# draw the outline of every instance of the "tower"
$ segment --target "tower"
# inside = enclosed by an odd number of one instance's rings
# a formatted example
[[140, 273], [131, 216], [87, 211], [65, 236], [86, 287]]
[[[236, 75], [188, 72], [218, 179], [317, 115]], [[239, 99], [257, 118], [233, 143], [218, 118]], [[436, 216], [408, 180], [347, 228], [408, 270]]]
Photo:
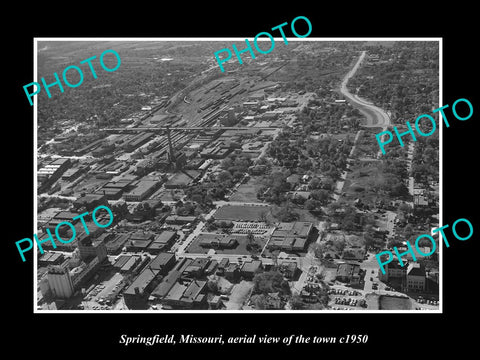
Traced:
[[80, 253], [80, 257], [84, 262], [92, 258], [97, 257], [100, 263], [107, 257], [107, 252], [106, 247], [103, 241], [95, 239], [93, 242], [89, 235], [78, 239], [77, 244]]
[[166, 130], [167, 134], [168, 144], [169, 148], [168, 155], [169, 160], [174, 166], [176, 162], [176, 160], [173, 147], [171, 138], [170, 129], [168, 126]]
[[74, 291], [73, 283], [72, 282], [68, 268], [63, 268], [59, 266], [54, 266], [49, 269], [47, 274], [48, 282], [54, 298], [67, 299], [71, 297]]

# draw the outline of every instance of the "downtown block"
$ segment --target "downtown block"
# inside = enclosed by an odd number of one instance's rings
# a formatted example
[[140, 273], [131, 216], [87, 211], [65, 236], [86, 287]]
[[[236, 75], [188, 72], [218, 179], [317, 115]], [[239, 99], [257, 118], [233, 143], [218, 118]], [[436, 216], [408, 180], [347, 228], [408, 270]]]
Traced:
[[[56, 239], [63, 244], [67, 244], [75, 240], [76, 234], [75, 226], [70, 221], [65, 221], [58, 223], [54, 231]], [[101, 205], [92, 210], [91, 216], [95, 225], [100, 228], [105, 228], [111, 225], [114, 217], [112, 211], [107, 206]], [[23, 262], [26, 261], [24, 253], [33, 249], [33, 241], [29, 238], [24, 238], [15, 243]], [[36, 233], [33, 236], [41, 254], [45, 253], [41, 245], [49, 240], [55, 250], [57, 246], [49, 228], [44, 229], [48, 235], [45, 239], [39, 240]], [[88, 211], [72, 218], [72, 221], [79, 219], [81, 222], [87, 235], [90, 233], [84, 218], [90, 215]], [[109, 220], [106, 224], [102, 224], [97, 221], [98, 216], [96, 212], [101, 209], [105, 210], [109, 216]], [[61, 237], [62, 232], [62, 228], [66, 227], [70, 228], [72, 235], [70, 239], [66, 240]], [[28, 243], [27, 247], [22, 248], [21, 243]]]

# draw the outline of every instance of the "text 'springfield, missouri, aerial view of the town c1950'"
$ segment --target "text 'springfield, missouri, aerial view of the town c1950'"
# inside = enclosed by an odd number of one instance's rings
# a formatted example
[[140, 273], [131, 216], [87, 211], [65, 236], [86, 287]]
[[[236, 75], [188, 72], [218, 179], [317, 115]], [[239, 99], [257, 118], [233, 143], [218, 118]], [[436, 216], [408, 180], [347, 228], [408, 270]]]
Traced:
[[[35, 39], [36, 81], [43, 86], [33, 100], [35, 112], [36, 233], [42, 249], [34, 247], [36, 311], [109, 312], [145, 311], [153, 314], [176, 311], [285, 312], [441, 312], [441, 239], [435, 234], [436, 245], [424, 238], [410, 251], [406, 244], [440, 226], [439, 130], [427, 137], [402, 137], [402, 147], [393, 142], [383, 154], [375, 136], [396, 127], [403, 132], [421, 114], [431, 114], [440, 129], [439, 114], [431, 112], [440, 106], [441, 41], [437, 39], [302, 39], [291, 37], [286, 45], [280, 37], [271, 53], [241, 53], [241, 62], [234, 56], [222, 62], [222, 72], [213, 53], [233, 46], [243, 50], [246, 45], [244, 38], [162, 39]], [[404, 254], [380, 268], [375, 254], [396, 248]], [[270, 44], [268, 39], [258, 39], [258, 46], [266, 50]], [[422, 133], [430, 133], [432, 122], [424, 122]], [[104, 211], [93, 211], [98, 208], [111, 209], [111, 217]]]

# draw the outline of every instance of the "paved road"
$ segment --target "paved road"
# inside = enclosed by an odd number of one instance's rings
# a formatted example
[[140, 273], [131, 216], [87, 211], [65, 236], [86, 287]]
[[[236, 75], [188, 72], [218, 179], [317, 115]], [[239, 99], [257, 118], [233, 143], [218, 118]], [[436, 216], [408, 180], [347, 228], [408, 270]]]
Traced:
[[43, 193], [39, 195], [39, 198], [55, 198], [69, 200], [73, 201], [77, 199], [77, 197], [68, 196], [64, 196], [56, 194], [45, 194]]
[[266, 207], [271, 206], [271, 204], [259, 202], [254, 202], [234, 201], [228, 201], [220, 200], [218, 201], [213, 201], [213, 204], [217, 205], [219, 207], [231, 205], [232, 206], [262, 206]]
[[356, 135], [354, 141], [354, 143], [347, 159], [347, 161], [346, 170], [342, 172], [341, 177], [340, 175], [340, 180], [337, 181], [334, 192], [333, 197], [335, 201], [338, 201], [342, 192], [347, 175], [347, 173], [350, 168], [350, 161], [353, 155], [355, 150], [356, 144], [361, 133], [361, 130], [359, 130]]
[[366, 51], [363, 51], [354, 67], [347, 74], [343, 80], [341, 84], [340, 90], [345, 97], [348, 98], [349, 102], [363, 114], [367, 117], [367, 123], [366, 127], [382, 127], [384, 131], [390, 124], [390, 119], [387, 113], [382, 109], [363, 99], [362, 99], [355, 95], [350, 93], [347, 88], [347, 84], [350, 78], [354, 76], [364, 58], [366, 54]]

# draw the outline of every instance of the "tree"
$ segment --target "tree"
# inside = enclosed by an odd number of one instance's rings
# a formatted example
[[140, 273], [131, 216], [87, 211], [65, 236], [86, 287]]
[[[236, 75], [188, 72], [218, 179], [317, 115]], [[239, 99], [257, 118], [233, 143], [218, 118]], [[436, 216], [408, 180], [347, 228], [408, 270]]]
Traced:
[[195, 193], [190, 196], [190, 199], [194, 202], [201, 204], [203, 200], [203, 196], [202, 195], [198, 193]]
[[283, 222], [288, 222], [297, 220], [298, 216], [299, 215], [295, 212], [293, 210], [290, 203], [287, 201], [285, 205], [280, 209], [275, 216], [278, 219]]
[[253, 233], [249, 230], [246, 237], [248, 242], [248, 244], [253, 245], [255, 241]]
[[182, 206], [176, 208], [176, 211], [177, 215], [184, 216], [188, 216], [193, 214], [195, 209], [195, 207], [191, 202], [187, 202]]
[[314, 254], [317, 259], [322, 259], [323, 257], [324, 250], [324, 246], [320, 244], [316, 243], [312, 243], [310, 246], [310, 249]]
[[140, 209], [144, 211], [148, 211], [152, 209], [151, 208], [149, 204], [150, 203], [144, 202], [143, 202], [139, 205], [141, 205], [140, 208]]
[[311, 192], [311, 194], [312, 198], [319, 201], [322, 205], [326, 205], [329, 199], [329, 192], [323, 189], [319, 189], [321, 190], [315, 190]]
[[342, 237], [336, 237], [335, 239], [334, 246], [339, 253], [341, 253], [344, 249], [346, 245], [346, 242], [344, 236]]
[[286, 295], [290, 294], [290, 287], [288, 283], [280, 272], [276, 271], [269, 271], [256, 274], [253, 279], [254, 287], [254, 292], [258, 294], [259, 293], [266, 294], [274, 292], [279, 292], [282, 294]]
[[278, 256], [280, 251], [279, 250], [275, 250], [271, 252], [271, 258], [275, 267], [278, 267]]
[[256, 294], [258, 295], [253, 295], [251, 298], [253, 305], [254, 303], [255, 309], [261, 310], [265, 309], [266, 304], [265, 302], [265, 298], [263, 294]]
[[396, 238], [392, 238], [388, 240], [387, 244], [388, 248], [399, 247], [403, 245], [403, 243], [399, 240]]
[[304, 204], [305, 209], [309, 210], [310, 211], [314, 210], [316, 207], [316, 201], [312, 199], [308, 199]]
[[305, 309], [305, 305], [306, 305], [303, 301], [300, 295], [296, 294], [294, 294], [290, 299], [290, 305], [292, 310], [300, 310]]
[[217, 181], [221, 183], [228, 183], [230, 182], [232, 178], [232, 174], [230, 172], [226, 171], [222, 171], [217, 177]]
[[409, 239], [414, 233], [414, 229], [412, 225], [411, 224], [407, 224], [404, 228], [403, 230], [403, 234], [405, 238]]
[[398, 207], [398, 211], [401, 212], [402, 212], [406, 215], [411, 213], [413, 209], [412, 208], [411, 206], [406, 203], [401, 203]]
[[217, 281], [211, 280], [210, 279], [207, 283], [207, 287], [210, 292], [218, 295], [219, 289]]
[[308, 186], [309, 189], [312, 190], [318, 189], [321, 185], [321, 182], [319, 178], [315, 177], [310, 181], [310, 182]]
[[372, 248], [374, 244], [374, 238], [370, 232], [364, 232], [364, 240], [365, 248], [368, 252], [368, 249]]
[[113, 215], [114, 213], [114, 218], [118, 218], [116, 219], [119, 220], [123, 219], [130, 214], [129, 209], [128, 211], [128, 206], [126, 202], [120, 202], [122, 203], [117, 203], [112, 206], [111, 208]]
[[267, 211], [263, 211], [259, 214], [259, 218], [260, 222], [264, 222], [265, 223], [268, 225], [270, 225], [270, 220], [269, 220], [267, 215]]

